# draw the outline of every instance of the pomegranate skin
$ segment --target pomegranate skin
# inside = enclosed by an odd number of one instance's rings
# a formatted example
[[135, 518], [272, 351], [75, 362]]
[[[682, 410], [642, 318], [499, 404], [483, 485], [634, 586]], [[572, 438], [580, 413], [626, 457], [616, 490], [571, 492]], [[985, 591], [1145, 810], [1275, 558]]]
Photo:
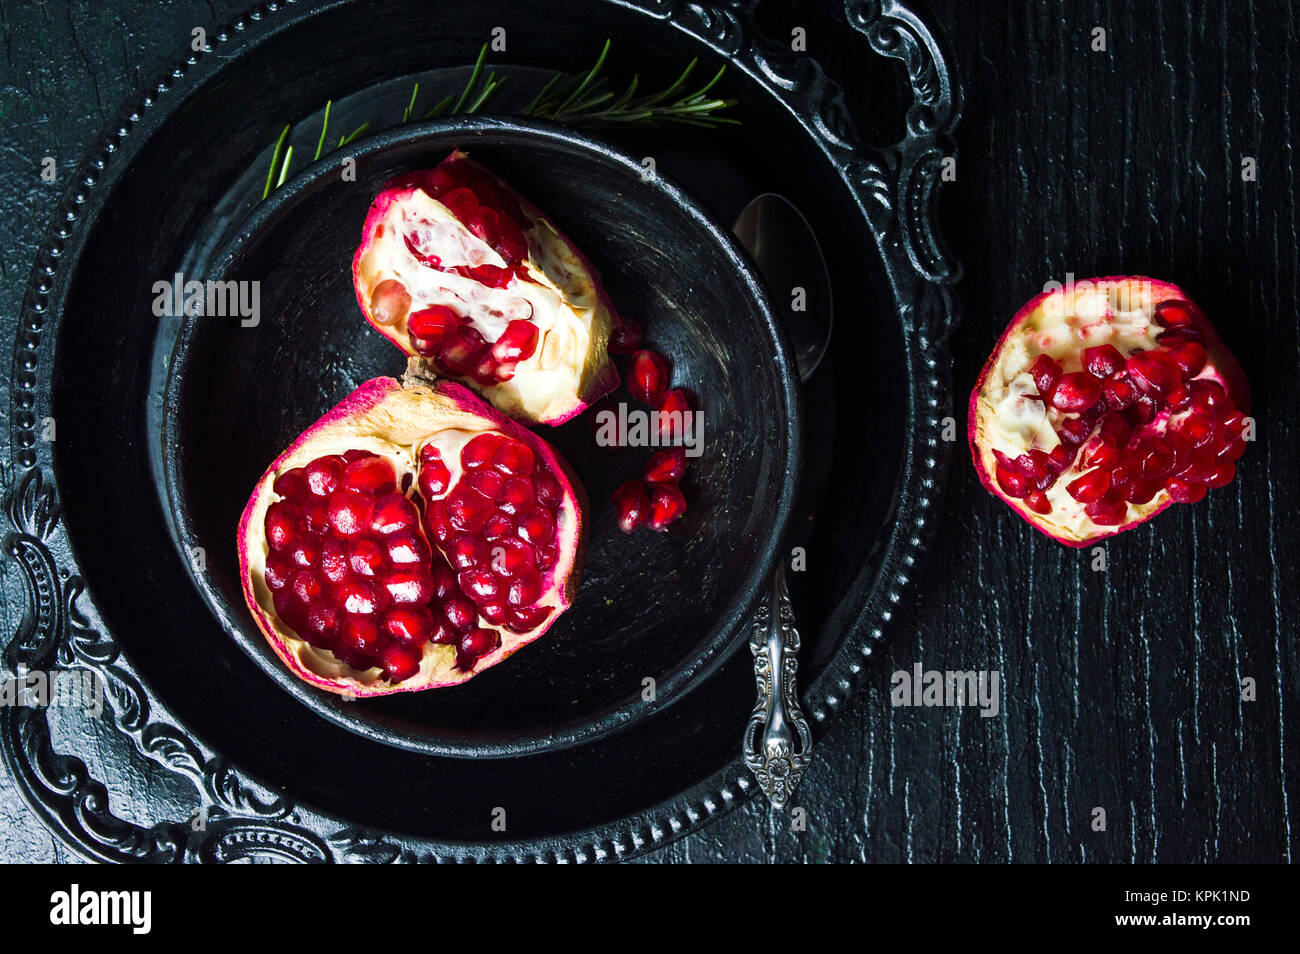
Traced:
[[[982, 485], [1036, 529], [1069, 547], [1085, 547], [1143, 524], [1176, 502], [1163, 487], [1142, 503], [1125, 502], [1119, 522], [1105, 523], [1103, 502], [1093, 504], [1101, 522], [1094, 522], [1089, 515], [1074, 514], [1075, 520], [1061, 520], [1060, 507], [1042, 513], [1030, 506], [1029, 497], [1041, 505], [1045, 495], [1031, 487], [1025, 497], [1017, 497], [999, 485], [996, 450], [1010, 457], [1032, 450], [1050, 453], [1051, 446], [1007, 447], [995, 399], [1011, 392], [1013, 378], [1027, 371], [1038, 343], [1051, 338], [1053, 330], [1070, 331], [1064, 318], [1101, 306], [1103, 313], [1095, 315], [1100, 325], [1115, 327], [1115, 344], [1158, 350], [1157, 335], [1175, 329], [1155, 323], [1154, 312], [1164, 302], [1184, 302], [1192, 315], [1191, 326], [1204, 342], [1206, 362], [1193, 378], [1219, 385], [1240, 413], [1249, 413], [1250, 389], [1244, 371], [1198, 306], [1177, 285], [1143, 276], [1109, 276], [1078, 281], [1073, 287], [1042, 292], [1019, 309], [998, 340], [977, 379], [968, 404], [967, 436], [973, 462]], [[1101, 436], [1095, 427], [1088, 436], [1074, 445], [1080, 449], [1071, 465], [1056, 475], [1051, 492], [1064, 489], [1088, 469], [1082, 449]], [[1063, 360], [1073, 357], [1072, 369], [1081, 367], [1082, 351], [1109, 341], [1080, 337], [1076, 327], [1073, 339], [1057, 338], [1054, 346]], [[1162, 406], [1153, 421], [1135, 430], [1163, 429], [1176, 413]], [[1098, 305], [1101, 300], [1125, 303], [1117, 310]], [[1023, 390], [1024, 400], [1037, 401], [1038, 391]]]
[[[526, 423], [563, 424], [614, 390], [619, 385], [619, 376], [606, 352], [610, 334], [620, 320], [592, 262], [538, 208], [459, 149], [435, 169], [400, 175], [385, 185], [369, 209], [352, 265], [353, 286], [363, 315], [372, 326], [406, 353], [425, 363], [428, 374], [454, 378], [481, 392], [490, 403], [510, 416]], [[434, 174], [452, 164], [463, 164], [491, 180], [497, 190], [514, 202], [531, 223], [523, 229], [528, 253], [518, 266], [537, 279], [520, 293], [532, 296], [531, 307], [560, 317], [556, 327], [544, 330], [542, 342], [531, 359], [508, 367], [509, 375], [499, 380], [476, 379], [473, 374], [436, 369], [431, 352], [421, 357], [407, 332], [405, 319], [380, 322], [372, 311], [372, 296], [384, 281], [395, 277], [392, 252], [381, 252], [381, 239], [399, 213], [433, 209], [438, 216], [455, 215], [431, 194]], [[558, 364], [570, 369], [562, 384], [553, 383]], [[547, 387], [529, 387], [529, 381], [545, 378]], [[414, 313], [427, 303], [415, 302], [409, 306]], [[459, 226], [467, 236], [470, 229]]]
[[[431, 385], [410, 374], [403, 383], [388, 377], [367, 381], [303, 432], [267, 469], [259, 479], [239, 520], [237, 535], [238, 559], [244, 598], [257, 626], [279, 658], [298, 678], [322, 690], [362, 698], [443, 687], [462, 683], [500, 662], [543, 635], [572, 603], [579, 589], [585, 538], [585, 492], [567, 465], [545, 441], [493, 409], [466, 388], [448, 380]], [[455, 647], [430, 643], [423, 645], [420, 667], [415, 675], [392, 684], [373, 670], [353, 670], [328, 652], [315, 647], [286, 626], [276, 614], [265, 575], [268, 547], [264, 527], [266, 511], [277, 498], [273, 485], [277, 476], [326, 454], [363, 448], [400, 465], [414, 458], [409, 449], [429, 434], [448, 429], [499, 432], [527, 445], [539, 463], [553, 476], [560, 489], [555, 563], [543, 576], [543, 596], [537, 601], [552, 609], [536, 628], [521, 634], [502, 628], [499, 645], [466, 668], [458, 668]]]

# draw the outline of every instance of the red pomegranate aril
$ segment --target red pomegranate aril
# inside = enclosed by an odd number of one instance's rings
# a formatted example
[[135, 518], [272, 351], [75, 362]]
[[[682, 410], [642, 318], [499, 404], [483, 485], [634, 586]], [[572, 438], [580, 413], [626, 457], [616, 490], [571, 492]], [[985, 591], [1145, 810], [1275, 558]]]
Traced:
[[496, 451], [506, 439], [501, 435], [494, 433], [486, 433], [478, 436], [469, 441], [463, 448], [461, 452], [461, 465], [469, 470], [485, 466], [491, 463]]
[[550, 569], [555, 565], [558, 555], [556, 548], [554, 546], [540, 545], [536, 549], [536, 560], [538, 569], [544, 572]]
[[463, 218], [463, 223], [470, 232], [490, 246], [494, 244], [499, 231], [499, 223], [497, 214], [494, 210], [480, 206]]
[[492, 462], [496, 469], [504, 474], [516, 476], [525, 476], [531, 474], [535, 468], [535, 459], [531, 450], [525, 445], [519, 442], [506, 440], [501, 444], [493, 455]]
[[354, 654], [374, 655], [378, 653], [386, 641], [378, 623], [373, 616], [348, 614], [343, 616], [339, 628], [337, 643], [338, 651]]
[[491, 502], [468, 488], [457, 487], [444, 501], [448, 523], [452, 529], [468, 533], [475, 534], [482, 530], [494, 509]]
[[516, 607], [531, 605], [540, 597], [542, 590], [542, 581], [540, 575], [534, 572], [525, 572], [511, 579], [506, 590], [506, 601], [509, 606]]
[[548, 545], [554, 540], [556, 529], [555, 521], [550, 512], [541, 507], [536, 507], [522, 514], [519, 520], [519, 536], [535, 546]]
[[440, 341], [431, 339], [424, 339], [412, 334], [408, 334], [408, 339], [411, 346], [412, 350], [422, 357], [429, 358], [434, 358], [438, 353]]
[[1188, 302], [1179, 300], [1166, 300], [1156, 305], [1153, 312], [1153, 322], [1162, 327], [1171, 328], [1191, 325], [1194, 321], [1194, 313], [1192, 305]]
[[552, 475], [543, 471], [536, 474], [533, 479], [533, 484], [537, 501], [547, 507], [552, 508], [558, 507], [562, 500], [562, 495], [560, 485]]
[[425, 507], [425, 526], [428, 533], [439, 543], [445, 543], [451, 532], [450, 526], [443, 501], [435, 501]]
[[537, 500], [534, 490], [534, 483], [525, 477], [517, 476], [511, 476], [504, 481], [496, 498], [497, 507], [509, 514], [517, 514], [532, 507]]
[[418, 525], [418, 515], [413, 504], [399, 492], [393, 491], [381, 497], [376, 501], [371, 514], [370, 529], [384, 535], [412, 529]]
[[610, 353], [623, 355], [631, 354], [641, 347], [644, 337], [643, 327], [634, 320], [623, 317], [611, 332], [608, 342], [607, 349]]
[[1179, 503], [1196, 503], [1206, 496], [1206, 487], [1203, 483], [1185, 481], [1179, 478], [1171, 478], [1165, 485], [1165, 490], [1173, 501]]
[[1221, 385], [1214, 381], [1199, 380], [1191, 382], [1189, 386], [1192, 398], [1192, 404], [1197, 408], [1209, 412], [1220, 412], [1225, 411], [1232, 407], [1232, 403]]
[[413, 532], [404, 532], [390, 536], [387, 541], [387, 554], [390, 561], [395, 564], [422, 564], [428, 561], [430, 557], [428, 546]]
[[345, 490], [338, 490], [329, 498], [329, 521], [331, 529], [336, 533], [343, 536], [350, 536], [369, 529], [374, 506], [373, 499], [365, 495]]
[[505, 624], [509, 617], [509, 608], [500, 600], [483, 604], [479, 608], [479, 613], [481, 617], [493, 626], [500, 626]]
[[1178, 426], [1180, 432], [1189, 442], [1192, 447], [1197, 450], [1202, 450], [1215, 447], [1222, 442], [1222, 435], [1219, 428], [1212, 418], [1202, 413], [1194, 412], [1186, 417]]
[[394, 567], [383, 579], [384, 586], [393, 603], [404, 603], [427, 604], [434, 595], [434, 584], [429, 571], [419, 565], [403, 565]]
[[321, 601], [309, 607], [302, 622], [302, 632], [309, 642], [322, 648], [328, 648], [338, 634], [344, 618], [338, 608]]
[[378, 284], [371, 295], [370, 306], [371, 317], [378, 324], [386, 326], [395, 324], [410, 311], [411, 297], [402, 283], [395, 279], [387, 279]]
[[458, 591], [455, 571], [441, 558], [435, 558], [431, 568], [435, 599], [445, 601]]
[[330, 583], [340, 583], [349, 574], [349, 559], [345, 545], [341, 540], [333, 537], [326, 537], [322, 543], [319, 569]]
[[320, 548], [312, 542], [303, 541], [296, 544], [289, 552], [290, 559], [297, 567], [312, 568], [317, 567], [320, 557]]
[[672, 447], [657, 452], [650, 457], [643, 471], [643, 478], [648, 483], [678, 483], [687, 470], [687, 461], [685, 449], [681, 447]]
[[1017, 499], [1025, 497], [1030, 489], [1030, 481], [1028, 476], [1017, 470], [1011, 470], [999, 464], [996, 469], [996, 478], [999, 485], [1004, 492], [1010, 496]]
[[410, 334], [430, 342], [439, 343], [451, 332], [461, 325], [461, 316], [449, 306], [441, 305], [434, 305], [422, 309], [410, 315], [407, 326]]
[[419, 647], [393, 642], [386, 646], [382, 651], [380, 658], [385, 675], [390, 682], [397, 683], [413, 677], [419, 672], [422, 655]]
[[1103, 436], [1100, 441], [1093, 445], [1084, 454], [1084, 465], [1091, 467], [1099, 467], [1108, 469], [1114, 466], [1119, 461], [1119, 450], [1115, 440]]
[[1040, 491], [1035, 491], [1026, 495], [1025, 500], [1026, 505], [1039, 514], [1046, 514], [1050, 512], [1052, 508], [1050, 502], [1045, 494]]
[[418, 486], [421, 493], [425, 498], [431, 500], [442, 495], [450, 487], [451, 475], [446, 465], [441, 460], [433, 460], [422, 464], [418, 479]]
[[669, 386], [669, 366], [667, 360], [655, 352], [644, 349], [634, 353], [631, 358], [627, 375], [627, 387], [633, 397], [645, 404], [655, 407]]
[[429, 640], [433, 633], [435, 626], [433, 613], [428, 606], [402, 605], [389, 610], [383, 617], [385, 631], [391, 638], [404, 642], [419, 645]]
[[396, 477], [392, 465], [382, 457], [372, 455], [357, 459], [347, 464], [341, 477], [341, 485], [343, 489], [371, 495], [376, 495], [392, 489], [396, 486]]
[[463, 570], [458, 574], [458, 582], [462, 591], [478, 604], [494, 601], [501, 593], [501, 582], [491, 571], [489, 567], [471, 567]]
[[1140, 506], [1149, 503], [1161, 489], [1160, 484], [1156, 481], [1137, 478], [1130, 480], [1124, 490], [1124, 498], [1127, 502]]
[[324, 592], [324, 586], [319, 576], [312, 569], [299, 569], [292, 578], [290, 588], [294, 596], [303, 604], [307, 604], [319, 599]]
[[308, 492], [305, 468], [298, 467], [285, 472], [277, 477], [273, 484], [273, 491], [282, 498], [294, 498], [302, 496]]
[[688, 422], [691, 411], [691, 404], [685, 392], [679, 389], [673, 389], [664, 393], [660, 401], [654, 405], [658, 424], [657, 431], [660, 444], [675, 444], [683, 440], [688, 429]]
[[1207, 474], [1202, 482], [1208, 487], [1216, 489], [1225, 486], [1234, 479], [1236, 470], [1235, 463], [1225, 460]]
[[292, 504], [279, 500], [268, 508], [265, 520], [265, 532], [269, 546], [274, 550], [284, 550], [293, 546], [299, 538], [298, 528], [301, 512]]
[[451, 190], [439, 197], [439, 201], [457, 218], [463, 221], [477, 209], [479, 205], [477, 197], [469, 188], [459, 187]]
[[517, 530], [517, 525], [508, 513], [498, 513], [489, 518], [482, 531], [483, 538], [489, 542], [500, 539], [514, 536]]
[[1155, 418], [1158, 412], [1158, 406], [1156, 400], [1148, 394], [1139, 394], [1128, 412], [1132, 421], [1141, 426], [1149, 425]]
[[462, 633], [472, 627], [477, 617], [477, 610], [473, 602], [465, 594], [457, 593], [446, 600], [443, 606], [443, 612], [449, 624], [458, 632]]
[[1115, 410], [1123, 410], [1131, 406], [1136, 396], [1136, 392], [1126, 374], [1121, 371], [1108, 378], [1103, 384], [1103, 390], [1108, 407]]
[[1181, 382], [1180, 368], [1164, 353], [1153, 351], [1135, 353], [1128, 359], [1125, 369], [1134, 385], [1148, 395], [1155, 396], [1166, 394], [1178, 387]]
[[437, 363], [455, 375], [468, 375], [475, 367], [484, 348], [484, 342], [481, 336], [473, 327], [463, 326], [445, 338], [437, 354]]
[[1113, 345], [1105, 344], [1085, 349], [1082, 354], [1082, 362], [1085, 369], [1091, 374], [1099, 378], [1105, 378], [1115, 373], [1125, 366], [1125, 358]]
[[1050, 402], [1057, 409], [1068, 412], [1078, 412], [1083, 411], [1095, 404], [1102, 396], [1102, 387], [1096, 378], [1085, 372], [1070, 372], [1061, 377], [1051, 395]]
[[1083, 474], [1066, 485], [1066, 490], [1075, 500], [1085, 503], [1091, 503], [1101, 499], [1111, 488], [1110, 474], [1106, 471], [1101, 469], [1094, 469]]
[[1176, 347], [1168, 352], [1170, 357], [1182, 370], [1184, 377], [1195, 377], [1204, 367], [1207, 360], [1207, 353], [1204, 345], [1194, 342], [1187, 342]]
[[1048, 455], [1047, 466], [1053, 475], [1060, 475], [1073, 464], [1075, 457], [1075, 449], [1063, 443], [1057, 445]]
[[1227, 442], [1220, 451], [1218, 456], [1222, 460], [1233, 462], [1237, 461], [1244, 453], [1246, 446], [1246, 442], [1242, 439], [1238, 438]]
[[290, 559], [283, 554], [272, 552], [267, 557], [264, 569], [264, 579], [271, 590], [277, 592], [285, 589], [288, 585], [296, 568]]
[[484, 562], [488, 559], [489, 553], [487, 544], [477, 537], [466, 534], [457, 534], [447, 542], [445, 550], [448, 561], [457, 569], [466, 569]]
[[350, 540], [347, 549], [347, 565], [353, 572], [362, 576], [371, 577], [382, 571], [385, 565], [385, 550], [377, 540], [366, 538]]
[[492, 346], [491, 351], [492, 356], [498, 363], [515, 363], [527, 360], [536, 352], [539, 336], [539, 329], [530, 321], [520, 319], [509, 322], [502, 334]]
[[619, 526], [625, 532], [630, 532], [647, 523], [650, 515], [650, 502], [648, 493], [642, 480], [634, 478], [623, 483], [614, 492], [612, 497]]
[[1112, 526], [1122, 523], [1127, 513], [1127, 504], [1117, 496], [1108, 495], [1085, 506], [1085, 512], [1095, 524]]
[[343, 458], [336, 456], [327, 456], [312, 461], [306, 468], [306, 480], [309, 491], [319, 497], [327, 497], [337, 490], [344, 466]]
[[490, 547], [490, 566], [497, 575], [508, 578], [536, 569], [536, 560], [534, 548], [522, 540], [506, 538]]
[[388, 605], [388, 601], [379, 586], [372, 580], [360, 577], [352, 577], [337, 586], [334, 593], [335, 600], [347, 613], [368, 615], [380, 612]]
[[498, 381], [498, 373], [499, 367], [489, 350], [483, 349], [478, 354], [478, 359], [470, 375], [477, 383], [485, 387], [495, 385]]
[[1166, 404], [1169, 409], [1174, 410], [1185, 410], [1190, 403], [1191, 399], [1191, 393], [1189, 388], [1184, 385], [1180, 385], [1171, 392], [1166, 399]]
[[1040, 354], [1028, 367], [1028, 372], [1033, 379], [1040, 394], [1045, 400], [1049, 400], [1054, 389], [1062, 374], [1062, 369], [1059, 363], [1047, 354]]
[[468, 473], [463, 482], [467, 486], [489, 500], [494, 500], [501, 489], [504, 481], [502, 474], [492, 468], [481, 468]]
[[1058, 430], [1058, 436], [1064, 441], [1074, 445], [1079, 445], [1088, 439], [1093, 429], [1093, 424], [1084, 418], [1068, 418], [1060, 423]]
[[448, 645], [456, 645], [459, 641], [459, 634], [446, 620], [436, 620], [428, 642], [433, 644]]
[[460, 641], [460, 652], [466, 656], [473, 658], [480, 657], [496, 649], [500, 643], [499, 634], [494, 630], [478, 627], [463, 635]]
[[554, 611], [554, 607], [544, 606], [528, 606], [515, 609], [510, 620], [506, 625], [507, 629], [514, 633], [520, 634], [529, 632], [535, 629], [547, 620]]
[[686, 500], [680, 490], [673, 484], [658, 484], [649, 486], [650, 502], [650, 515], [648, 524], [652, 530], [663, 531], [673, 522], [682, 516], [686, 510]]

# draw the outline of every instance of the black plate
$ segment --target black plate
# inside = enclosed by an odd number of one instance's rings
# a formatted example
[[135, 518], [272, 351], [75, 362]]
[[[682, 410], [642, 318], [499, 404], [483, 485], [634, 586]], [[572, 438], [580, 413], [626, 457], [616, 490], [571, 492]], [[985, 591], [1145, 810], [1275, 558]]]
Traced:
[[[343, 180], [337, 156], [325, 158], [276, 191], [237, 232], [204, 279], [259, 282], [261, 319], [254, 329], [231, 317], [189, 318], [172, 357], [164, 415], [164, 465], [181, 551], [221, 555], [191, 566], [197, 586], [242, 648], [284, 687], [324, 717], [372, 739], [430, 754], [472, 757], [522, 755], [599, 737], [671, 703], [678, 693], [713, 670], [744, 631], [748, 610], [772, 569], [793, 498], [798, 462], [797, 380], [760, 280], [731, 234], [662, 175], [647, 176], [640, 160], [556, 124], [472, 117], [413, 124], [370, 137], [346, 152], [356, 165], [356, 179]], [[559, 428], [538, 429], [577, 471], [589, 497], [586, 571], [578, 599], [542, 640], [464, 685], [438, 691], [353, 701], [312, 687], [293, 676], [273, 653], [244, 608], [231, 536], [250, 489], [282, 447], [343, 397], [328, 371], [345, 363], [349, 379], [401, 374], [405, 355], [366, 325], [357, 306], [349, 269], [367, 207], [386, 181], [400, 172], [431, 167], [461, 146], [545, 210], [597, 266], [615, 303], [650, 329], [653, 342], [673, 362], [673, 383], [697, 394], [704, 412], [703, 450], [683, 485], [690, 507], [666, 534], [620, 532], [609, 498], [616, 485], [639, 472], [648, 450], [596, 446], [591, 411]]]
[[[650, 156], [726, 223], [759, 191], [784, 191], [806, 212], [828, 254], [838, 318], [831, 353], [806, 390], [805, 479], [794, 537], [806, 547], [809, 571], [790, 575], [802, 635], [801, 677], [815, 733], [850, 691], [925, 550], [947, 453], [941, 422], [950, 415], [945, 340], [955, 316], [949, 285], [958, 275], [932, 234], [932, 199], [958, 103], [944, 60], [925, 25], [895, 0], [847, 4], [846, 23], [878, 54], [903, 66], [907, 132], [888, 149], [862, 148], [838, 96], [811, 56], [761, 41], [748, 7], [581, 0], [542, 8], [490, 0], [440, 3], [435, 17], [423, 0], [268, 4], [210, 37], [213, 52], [192, 55], [114, 122], [77, 172], [37, 261], [24, 303], [11, 389], [16, 476], [7, 546], [19, 567], [29, 611], [6, 653], [9, 666], [78, 666], [98, 674], [109, 692], [110, 721], [85, 725], [23, 706], [0, 708], [0, 747], [17, 786], [42, 820], [83, 854], [107, 860], [215, 860], [271, 854], [300, 861], [442, 857], [588, 860], [627, 856], [676, 837], [747, 797], [755, 789], [739, 757], [739, 737], [754, 698], [748, 658], [739, 653], [671, 707], [605, 738], [521, 759], [434, 758], [369, 741], [312, 714], [235, 648], [178, 557], [162, 490], [161, 386], [177, 328], [142, 324], [153, 283], [204, 259], [256, 200], [243, 186], [257, 179], [281, 125], [345, 94], [386, 96], [430, 68], [463, 70], [495, 25], [514, 38], [501, 60], [552, 70], [585, 63], [612, 36], [622, 69], [655, 84], [691, 57], [732, 64], [720, 90], [738, 99], [739, 128], [619, 137], [624, 152]], [[39, 439], [47, 416], [58, 421], [58, 441]], [[353, 379], [341, 364], [327, 388], [341, 388]], [[494, 807], [506, 810], [506, 831], [493, 829]], [[229, 479], [244, 491], [247, 474], [233, 469]]]

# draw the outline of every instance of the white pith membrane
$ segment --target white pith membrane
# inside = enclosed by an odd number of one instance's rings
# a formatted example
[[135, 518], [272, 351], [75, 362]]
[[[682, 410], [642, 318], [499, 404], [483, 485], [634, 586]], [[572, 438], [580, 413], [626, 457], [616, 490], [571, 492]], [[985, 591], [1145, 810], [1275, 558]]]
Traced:
[[[605, 350], [614, 319], [587, 265], [547, 218], [515, 196], [525, 207], [532, 221], [523, 231], [529, 252], [518, 265], [528, 277], [514, 276], [506, 288], [497, 288], [450, 270], [457, 266], [507, 268], [507, 262], [494, 248], [471, 232], [444, 204], [419, 187], [387, 205], [378, 223], [369, 221], [353, 270], [359, 298], [373, 324], [409, 354], [415, 355], [407, 323], [409, 315], [434, 305], [448, 306], [469, 321], [489, 346], [498, 340], [511, 320], [529, 320], [537, 327], [539, 336], [534, 354], [516, 364], [512, 378], [490, 385], [469, 375], [451, 373], [433, 357], [420, 358], [437, 374], [461, 381], [483, 394], [497, 408], [520, 420], [555, 423], [566, 420], [612, 389], [617, 380]], [[386, 326], [374, 321], [371, 304], [376, 288], [389, 279], [400, 282], [412, 300], [406, 314]], [[407, 245], [408, 237], [421, 253], [438, 257], [440, 268], [421, 262]], [[476, 165], [504, 193], [510, 188]], [[456, 153], [449, 161], [469, 162]]]
[[[1084, 283], [1049, 294], [1004, 337], [981, 377], [972, 406], [972, 438], [990, 490], [996, 486], [997, 451], [1014, 461], [1034, 448], [1048, 454], [1063, 443], [1058, 433], [1063, 422], [1082, 414], [1062, 411], [1043, 399], [1029, 369], [1039, 355], [1047, 354], [1061, 365], [1061, 375], [1084, 371], [1082, 357], [1084, 349], [1111, 344], [1126, 358], [1137, 352], [1162, 349], [1158, 336], [1172, 330], [1154, 322], [1156, 306], [1165, 301], [1188, 301], [1177, 287], [1137, 280]], [[1087, 503], [1076, 500], [1066, 489], [1073, 480], [1095, 468], [1084, 463], [1098, 438], [1104, 416], [1078, 446], [1073, 461], [1043, 493], [1051, 507], [1046, 514], [1035, 512], [1026, 502], [999, 489], [998, 494], [1034, 525], [1066, 543], [1077, 543], [1114, 533], [1154, 514], [1172, 502], [1169, 494], [1162, 486], [1149, 501], [1139, 504], [1125, 501], [1124, 517], [1117, 524], [1097, 524], [1086, 512]], [[1187, 382], [1210, 381], [1220, 385], [1234, 399], [1233, 386], [1224, 380], [1225, 366], [1236, 364], [1204, 321], [1208, 359], [1204, 368]], [[1133, 428], [1133, 434], [1162, 437], [1195, 411], [1192, 406], [1176, 410], [1163, 406], [1150, 424]]]
[[[581, 515], [569, 479], [530, 442], [520, 438], [525, 432], [503, 419], [493, 422], [462, 402], [419, 383], [400, 386], [389, 378], [368, 382], [299, 438], [260, 479], [240, 522], [240, 558], [245, 596], [261, 628], [278, 654], [298, 676], [331, 692], [372, 695], [457, 684], [501, 661], [548, 629], [569, 604], [581, 542]], [[270, 550], [265, 529], [267, 510], [281, 498], [273, 486], [278, 476], [326, 456], [358, 450], [371, 452], [392, 464], [400, 491], [405, 474], [412, 475], [407, 497], [417, 492], [420, 450], [429, 443], [438, 449], [451, 477], [442, 499], [454, 492], [465, 475], [460, 453], [468, 442], [487, 432], [530, 447], [537, 472], [547, 471], [561, 487], [561, 501], [555, 509], [555, 563], [542, 574], [542, 594], [528, 606], [551, 607], [553, 612], [529, 633], [517, 634], [477, 616], [474, 625], [499, 632], [500, 645], [476, 660], [468, 670], [458, 668], [456, 645], [424, 643], [418, 673], [398, 683], [389, 682], [381, 668], [352, 669], [328, 650], [312, 645], [278, 617], [265, 573]], [[413, 530], [434, 552], [446, 553], [425, 529], [424, 513], [417, 507], [420, 517]], [[437, 618], [440, 602], [435, 598], [430, 605]]]

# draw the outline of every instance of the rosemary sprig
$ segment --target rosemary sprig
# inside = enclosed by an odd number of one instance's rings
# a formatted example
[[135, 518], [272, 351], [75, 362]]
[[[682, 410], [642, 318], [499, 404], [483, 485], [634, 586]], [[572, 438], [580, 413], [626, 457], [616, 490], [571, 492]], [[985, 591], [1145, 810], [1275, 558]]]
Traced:
[[[735, 100], [708, 96], [725, 72], [725, 66], [693, 94], [681, 95], [699, 61], [693, 58], [670, 85], [657, 93], [638, 97], [639, 77], [634, 75], [620, 94], [602, 73], [612, 45], [607, 39], [592, 67], [578, 74], [557, 74], [544, 84], [520, 114], [580, 126], [640, 127], [666, 123], [707, 128], [740, 122], [717, 113], [736, 104]], [[468, 79], [460, 93], [443, 97], [419, 118], [430, 119], [445, 115], [472, 114], [485, 110], [511, 77], [490, 72], [484, 80], [482, 74], [488, 48], [486, 42], [480, 49]], [[262, 196], [263, 200], [287, 180], [294, 150], [292, 145], [286, 145], [292, 127], [286, 126], [276, 141]], [[324, 155], [332, 105], [332, 99], [326, 103], [313, 161]], [[415, 82], [400, 121], [405, 125], [417, 115], [420, 84]], [[369, 120], [338, 140], [338, 149], [368, 134], [373, 127]]]

